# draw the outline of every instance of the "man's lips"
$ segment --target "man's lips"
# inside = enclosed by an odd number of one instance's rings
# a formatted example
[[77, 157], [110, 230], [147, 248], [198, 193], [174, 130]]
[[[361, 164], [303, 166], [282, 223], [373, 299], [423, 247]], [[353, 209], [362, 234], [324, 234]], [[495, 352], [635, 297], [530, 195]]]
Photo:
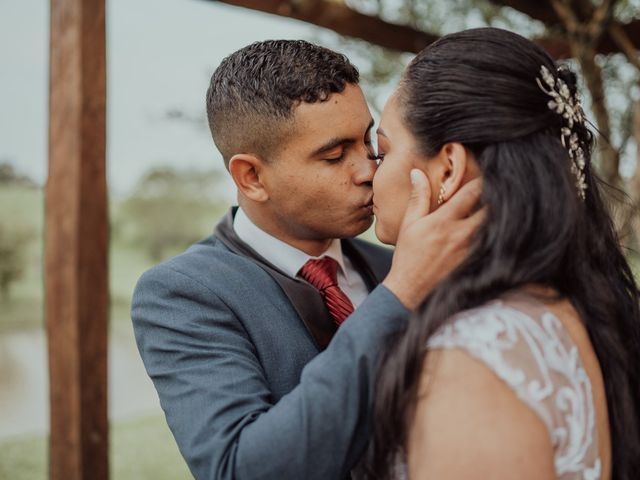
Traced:
[[375, 204], [373, 202], [373, 196], [372, 194], [369, 198], [369, 200], [364, 204], [364, 208], [365, 208], [370, 212], [368, 213], [373, 214], [374, 207], [375, 208], [376, 208]]
[[373, 194], [371, 194], [366, 202], [363, 206], [363, 207], [368, 209], [373, 210], [374, 207]]

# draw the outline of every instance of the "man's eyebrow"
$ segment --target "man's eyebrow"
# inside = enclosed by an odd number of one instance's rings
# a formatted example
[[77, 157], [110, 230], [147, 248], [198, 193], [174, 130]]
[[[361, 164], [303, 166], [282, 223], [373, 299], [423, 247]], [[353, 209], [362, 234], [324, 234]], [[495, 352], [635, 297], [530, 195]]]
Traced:
[[[320, 147], [314, 151], [311, 155], [316, 156], [321, 154], [332, 150], [340, 146], [344, 146], [356, 144], [357, 140], [352, 138], [343, 138], [337, 137], [330, 140]], [[365, 137], [374, 125], [374, 121], [375, 120], [371, 119], [365, 133]]]

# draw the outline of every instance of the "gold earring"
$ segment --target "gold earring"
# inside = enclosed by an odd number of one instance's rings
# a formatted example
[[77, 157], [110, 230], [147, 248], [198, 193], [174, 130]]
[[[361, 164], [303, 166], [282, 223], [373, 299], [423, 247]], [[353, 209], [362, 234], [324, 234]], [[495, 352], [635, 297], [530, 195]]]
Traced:
[[446, 189], [443, 183], [440, 188], [439, 195], [437, 201], [437, 205], [439, 206], [443, 204], [445, 200], [444, 197], [446, 193]]

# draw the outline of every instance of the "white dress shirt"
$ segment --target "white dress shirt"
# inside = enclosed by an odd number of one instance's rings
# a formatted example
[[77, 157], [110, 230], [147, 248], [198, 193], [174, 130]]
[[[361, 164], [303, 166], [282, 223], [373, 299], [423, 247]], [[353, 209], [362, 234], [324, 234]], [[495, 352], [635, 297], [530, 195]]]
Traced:
[[234, 219], [233, 227], [239, 238], [260, 255], [283, 272], [293, 278], [300, 278], [299, 271], [308, 260], [321, 258], [327, 256], [337, 261], [339, 267], [337, 277], [339, 286], [351, 301], [355, 309], [359, 306], [369, 293], [364, 280], [348, 258], [343, 255], [340, 240], [334, 239], [327, 250], [320, 256], [314, 257], [272, 236], [256, 226], [239, 207]]

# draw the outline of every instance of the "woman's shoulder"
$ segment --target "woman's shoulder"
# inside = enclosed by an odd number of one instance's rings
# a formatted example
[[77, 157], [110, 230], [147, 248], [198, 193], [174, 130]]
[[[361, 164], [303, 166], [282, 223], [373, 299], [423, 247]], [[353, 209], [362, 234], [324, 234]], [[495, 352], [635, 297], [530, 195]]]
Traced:
[[463, 311], [456, 315], [431, 337], [428, 344], [428, 349], [445, 348], [459, 348], [481, 361], [517, 392], [524, 402], [538, 402], [550, 396], [558, 388], [568, 385], [581, 391], [583, 397], [591, 394], [589, 381], [582, 365], [578, 348], [562, 321], [543, 303], [531, 295], [520, 292], [512, 292], [479, 307]]
[[536, 414], [515, 395], [512, 389], [481, 361], [459, 348], [431, 350], [426, 357], [419, 389], [418, 400], [407, 444], [408, 478], [483, 479], [492, 478], [500, 480], [512, 478], [550, 480], [556, 478], [553, 460], [553, 447], [545, 425]]
[[[506, 402], [500, 409], [500, 417], [504, 419], [509, 412], [523, 418], [521, 407], [525, 407], [537, 417], [538, 422], [518, 423], [518, 427], [534, 432], [542, 426], [553, 449], [555, 470], [558, 476], [577, 468], [583, 468], [599, 479], [599, 463], [596, 458], [595, 418], [591, 384], [582, 364], [578, 348], [560, 318], [542, 302], [525, 292], [512, 292], [481, 306], [461, 312], [449, 320], [428, 342], [428, 363], [433, 375], [474, 384], [476, 399], [485, 394], [492, 397], [489, 402]], [[456, 396], [463, 394], [440, 382], [440, 389]], [[469, 378], [469, 372], [475, 372], [473, 379]], [[484, 372], [490, 375], [482, 375], [477, 372]]]

